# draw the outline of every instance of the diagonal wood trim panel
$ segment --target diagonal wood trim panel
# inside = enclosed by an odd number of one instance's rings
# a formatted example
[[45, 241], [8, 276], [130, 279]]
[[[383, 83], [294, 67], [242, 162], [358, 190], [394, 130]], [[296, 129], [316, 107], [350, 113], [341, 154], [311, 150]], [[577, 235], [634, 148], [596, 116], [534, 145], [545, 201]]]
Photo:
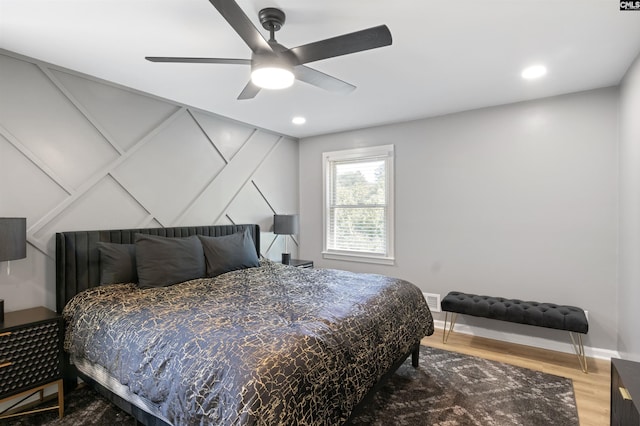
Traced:
[[[278, 259], [284, 240], [270, 233], [273, 213], [294, 213], [298, 211], [298, 140], [206, 112], [63, 69], [0, 49], [0, 66], [4, 70], [0, 85], [3, 101], [0, 107], [0, 155], [4, 156], [2, 163], [0, 216], [27, 216], [29, 244], [47, 257], [54, 258], [53, 234], [60, 231], [148, 226], [171, 226], [250, 222], [260, 224], [264, 234], [263, 253]], [[17, 185], [9, 185], [10, 177], [16, 175], [24, 177]]]

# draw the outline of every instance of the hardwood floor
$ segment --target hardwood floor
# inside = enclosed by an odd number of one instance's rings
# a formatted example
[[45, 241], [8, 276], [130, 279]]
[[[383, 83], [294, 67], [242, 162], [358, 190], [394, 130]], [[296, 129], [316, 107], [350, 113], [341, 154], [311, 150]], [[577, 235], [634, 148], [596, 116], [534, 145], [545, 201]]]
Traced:
[[573, 379], [578, 414], [581, 426], [598, 426], [609, 425], [610, 399], [610, 361], [588, 358], [588, 374], [583, 373], [580, 369], [576, 355], [564, 353], [498, 341], [454, 332], [450, 336], [446, 344], [442, 344], [442, 328], [436, 330], [435, 334], [422, 340], [422, 344], [433, 347], [462, 353], [523, 367]]

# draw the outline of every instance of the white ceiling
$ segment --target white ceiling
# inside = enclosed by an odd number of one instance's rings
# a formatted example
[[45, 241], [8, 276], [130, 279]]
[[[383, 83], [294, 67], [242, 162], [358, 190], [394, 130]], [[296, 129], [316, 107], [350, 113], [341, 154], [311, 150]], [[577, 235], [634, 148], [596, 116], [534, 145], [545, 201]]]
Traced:
[[[238, 0], [239, 5], [261, 30], [256, 14], [263, 7], [281, 7], [288, 16], [284, 28], [275, 36], [282, 45], [292, 47], [386, 23], [394, 36], [392, 46], [311, 63], [312, 67], [358, 86], [354, 92], [344, 95], [327, 92], [301, 82], [283, 91], [262, 91], [254, 100], [235, 100], [249, 78], [249, 66], [206, 64], [162, 64], [145, 61], [143, 56], [184, 56], [250, 58], [249, 49], [207, 0], [0, 0], [0, 44], [1, 48], [291, 136], [302, 137], [419, 118], [614, 85], [618, 84], [633, 60], [640, 54], [640, 12], [620, 11], [618, 0]], [[526, 65], [543, 62], [549, 69], [547, 76], [537, 81], [523, 81], [519, 74]], [[292, 116], [304, 115], [308, 122], [301, 127], [291, 123]]]

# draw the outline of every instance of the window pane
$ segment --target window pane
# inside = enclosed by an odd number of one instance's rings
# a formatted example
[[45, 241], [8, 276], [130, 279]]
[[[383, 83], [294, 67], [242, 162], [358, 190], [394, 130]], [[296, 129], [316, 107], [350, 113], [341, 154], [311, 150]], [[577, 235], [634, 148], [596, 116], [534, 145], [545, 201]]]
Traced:
[[386, 254], [386, 243], [387, 235], [385, 215], [386, 208], [380, 207], [344, 208], [336, 207], [330, 209], [329, 242], [329, 249], [340, 250], [344, 250], [373, 253], [382, 255]]
[[385, 160], [368, 160], [370, 161], [350, 162], [338, 162], [334, 163], [334, 188], [332, 196], [331, 205], [335, 206], [354, 205], [382, 205], [386, 203], [385, 189], [386, 191]]

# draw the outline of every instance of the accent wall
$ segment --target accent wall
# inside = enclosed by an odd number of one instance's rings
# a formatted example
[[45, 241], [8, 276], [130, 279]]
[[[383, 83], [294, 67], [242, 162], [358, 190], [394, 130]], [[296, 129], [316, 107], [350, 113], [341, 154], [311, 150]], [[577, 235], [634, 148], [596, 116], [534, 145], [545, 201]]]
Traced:
[[[274, 214], [298, 213], [298, 141], [294, 139], [182, 105], [0, 50], [0, 217], [27, 217], [28, 258], [0, 264], [0, 299], [4, 299], [6, 312], [40, 305], [55, 309], [55, 232], [78, 230], [223, 224], [258, 223], [261, 227], [262, 255], [279, 260], [285, 240], [270, 233]], [[292, 239], [289, 245], [295, 258], [298, 242]]]

